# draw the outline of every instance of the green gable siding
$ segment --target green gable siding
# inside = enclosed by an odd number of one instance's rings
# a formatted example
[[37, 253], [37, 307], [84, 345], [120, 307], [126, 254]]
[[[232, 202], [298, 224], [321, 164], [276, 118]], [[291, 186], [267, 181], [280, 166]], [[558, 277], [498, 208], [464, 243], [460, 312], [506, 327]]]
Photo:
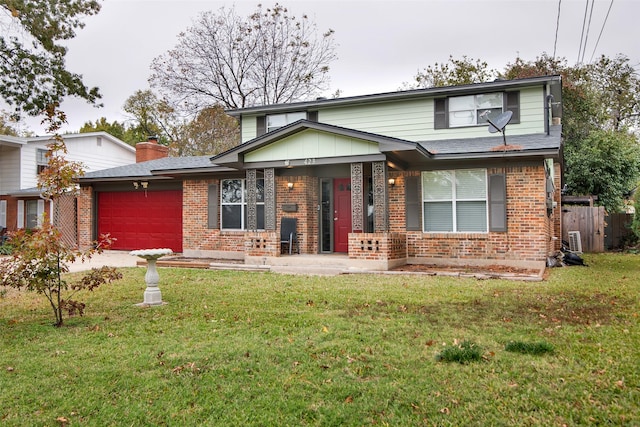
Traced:
[[302, 132], [282, 139], [274, 143], [246, 154], [244, 158], [245, 162], [254, 162], [273, 161], [287, 159], [324, 158], [331, 157], [375, 154], [379, 153], [377, 144], [362, 140], [353, 138], [349, 138], [323, 132], [312, 130], [307, 130]]
[[243, 116], [241, 123], [241, 143], [244, 143], [250, 140], [255, 138], [257, 134], [257, 127], [256, 116]]
[[[420, 141], [483, 137], [488, 136], [488, 126], [475, 126], [459, 128], [441, 129], [434, 129], [434, 98], [425, 98], [386, 102], [322, 108], [318, 112], [318, 121], [324, 123], [361, 131], [388, 136], [415, 142]], [[542, 86], [520, 89], [520, 123], [510, 124], [507, 128], [507, 135], [519, 135], [540, 133], [544, 132], [544, 102], [545, 94]], [[242, 143], [246, 142], [256, 137], [256, 116], [247, 116], [242, 118]]]

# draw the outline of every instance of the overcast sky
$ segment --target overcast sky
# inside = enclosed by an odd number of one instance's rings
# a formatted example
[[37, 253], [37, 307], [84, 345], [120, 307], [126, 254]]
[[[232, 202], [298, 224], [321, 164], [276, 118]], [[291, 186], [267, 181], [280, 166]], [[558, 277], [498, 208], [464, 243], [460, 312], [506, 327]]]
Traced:
[[[640, 0], [465, 0], [398, 0], [376, 1], [352, 0], [328, 1], [280, 0], [280, 4], [286, 6], [296, 17], [306, 13], [322, 33], [330, 28], [335, 30], [338, 58], [330, 67], [331, 89], [324, 95], [329, 96], [338, 89], [346, 96], [394, 91], [426, 66], [447, 61], [450, 55], [458, 59], [465, 55], [488, 62], [490, 67], [501, 70], [518, 56], [530, 61], [544, 52], [567, 58], [572, 65], [578, 61], [579, 51], [586, 62], [603, 54], [613, 56], [619, 53], [626, 54], [640, 71]], [[166, 0], [104, 0], [99, 14], [85, 19], [86, 25], [69, 44], [67, 66], [73, 72], [82, 74], [87, 85], [100, 87], [104, 107], [97, 109], [79, 100], [69, 100], [62, 105], [70, 123], [65, 131], [76, 131], [87, 121], [105, 117], [110, 121], [126, 119], [121, 107], [127, 98], [139, 89], [147, 89], [151, 61], [175, 46], [178, 33], [188, 28], [200, 12], [233, 5], [241, 16], [246, 16], [254, 10], [260, 0], [214, 1]], [[588, 34], [585, 48], [580, 45], [587, 31], [583, 26], [587, 3]], [[37, 133], [43, 132], [36, 120], [30, 120], [27, 128]], [[556, 32], [559, 3], [560, 15], [556, 42]], [[263, 1], [265, 7], [275, 3]]]

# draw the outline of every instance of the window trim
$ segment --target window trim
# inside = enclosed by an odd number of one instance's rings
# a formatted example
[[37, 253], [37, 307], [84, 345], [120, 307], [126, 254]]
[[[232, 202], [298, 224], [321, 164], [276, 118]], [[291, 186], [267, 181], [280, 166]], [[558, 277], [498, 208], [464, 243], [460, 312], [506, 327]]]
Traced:
[[[246, 212], [248, 203], [247, 201], [246, 178], [229, 178], [220, 180], [220, 190], [218, 194], [220, 203], [219, 204], [219, 216], [220, 214], [219, 225], [221, 231], [247, 231], [246, 216]], [[241, 181], [241, 186], [242, 200], [240, 203], [234, 202], [235, 203], [224, 202], [223, 196], [224, 184], [225, 181]], [[223, 210], [226, 206], [240, 206], [240, 220], [241, 228], [224, 228], [224, 221]], [[256, 202], [256, 206], [265, 206], [264, 200]], [[257, 178], [257, 181], [263, 181], [263, 188], [264, 186], [264, 178]], [[262, 227], [259, 231], [265, 231]], [[209, 222], [209, 226], [214, 223]]]
[[36, 151], [36, 171], [37, 175], [39, 175], [45, 170], [48, 168], [49, 164], [47, 157], [47, 152], [48, 154], [49, 150], [41, 148], [37, 148]]
[[[488, 125], [485, 123], [460, 126], [450, 126], [449, 119], [449, 99], [467, 95], [454, 96], [434, 99], [434, 129], [455, 129], [474, 128]], [[503, 111], [512, 111], [513, 114], [509, 124], [520, 124], [520, 91], [504, 91], [502, 92], [497, 92], [475, 93], [474, 96], [479, 95], [497, 93], [502, 93], [503, 97]]]
[[[488, 234], [491, 228], [490, 219], [490, 199], [489, 176], [487, 168], [469, 168], [467, 169], [438, 170], [422, 171], [420, 175], [421, 197], [421, 208], [422, 212], [421, 225], [421, 229], [423, 233], [445, 233], [450, 234], [471, 233]], [[456, 172], [467, 171], [472, 170], [484, 172], [485, 195], [484, 198], [456, 198], [456, 192], [455, 178]], [[460, 202], [484, 202], [485, 218], [484, 230], [472, 230], [462, 231], [458, 229], [457, 216], [457, 204]], [[448, 172], [452, 174], [452, 191], [451, 198], [438, 200], [425, 200], [425, 192], [429, 190], [424, 186], [424, 178], [425, 174], [433, 172]], [[426, 210], [425, 208], [427, 203], [441, 203], [444, 202], [451, 202], [451, 211], [452, 231], [436, 230], [426, 230]]]

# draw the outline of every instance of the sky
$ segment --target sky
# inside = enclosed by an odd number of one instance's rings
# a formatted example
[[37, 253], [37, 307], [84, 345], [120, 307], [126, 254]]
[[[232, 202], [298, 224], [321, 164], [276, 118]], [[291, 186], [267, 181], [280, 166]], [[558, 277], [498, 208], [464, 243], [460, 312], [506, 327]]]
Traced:
[[[603, 54], [612, 57], [620, 53], [628, 56], [636, 69], [640, 71], [640, 0], [398, 0], [376, 1], [354, 0], [279, 0], [295, 17], [306, 13], [321, 33], [333, 28], [338, 57], [330, 66], [331, 87], [324, 96], [329, 97], [339, 89], [342, 97], [395, 91], [427, 66], [448, 61], [450, 55], [459, 60], [463, 55], [488, 62], [489, 67], [501, 70], [518, 56], [526, 60], [533, 60], [544, 52], [566, 58], [571, 66], [580, 61], [587, 63]], [[82, 75], [86, 85], [100, 87], [103, 108], [95, 108], [81, 100], [68, 99], [62, 105], [69, 122], [62, 132], [77, 132], [83, 123], [105, 117], [110, 122], [127, 120], [121, 106], [135, 91], [149, 89], [150, 65], [154, 59], [176, 46], [178, 34], [190, 27], [200, 12], [234, 6], [240, 16], [249, 16], [261, 0], [212, 1], [178, 0], [103, 0], [100, 14], [85, 18], [86, 25], [68, 44], [67, 65], [69, 70]], [[40, 134], [44, 132], [36, 119], [30, 119], [22, 129]], [[275, 3], [261, 1], [265, 8]]]

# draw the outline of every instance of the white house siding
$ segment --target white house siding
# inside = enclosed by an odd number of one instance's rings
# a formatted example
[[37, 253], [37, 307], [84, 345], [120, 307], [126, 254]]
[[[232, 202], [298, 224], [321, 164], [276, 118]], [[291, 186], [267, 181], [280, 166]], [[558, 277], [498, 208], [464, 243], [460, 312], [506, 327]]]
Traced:
[[273, 161], [291, 159], [305, 159], [374, 154], [379, 152], [377, 144], [353, 138], [341, 137], [334, 134], [312, 130], [308, 130], [301, 133], [288, 137], [262, 148], [249, 153], [244, 158], [245, 162]]
[[[85, 172], [90, 172], [135, 163], [136, 157], [134, 147], [125, 146], [112, 141], [107, 137], [103, 136], [75, 136], [72, 138], [65, 137], [65, 141], [68, 151], [67, 160], [82, 162]], [[100, 137], [101, 142], [97, 143]]]
[[33, 188], [37, 186], [36, 150], [39, 148], [46, 148], [46, 143], [36, 144], [27, 143], [21, 150], [19, 163], [20, 165], [20, 184], [19, 188], [22, 189]]
[[20, 188], [20, 183], [19, 179], [20, 173], [20, 148], [3, 146], [0, 146], [0, 194], [6, 194], [11, 191], [14, 191]]

